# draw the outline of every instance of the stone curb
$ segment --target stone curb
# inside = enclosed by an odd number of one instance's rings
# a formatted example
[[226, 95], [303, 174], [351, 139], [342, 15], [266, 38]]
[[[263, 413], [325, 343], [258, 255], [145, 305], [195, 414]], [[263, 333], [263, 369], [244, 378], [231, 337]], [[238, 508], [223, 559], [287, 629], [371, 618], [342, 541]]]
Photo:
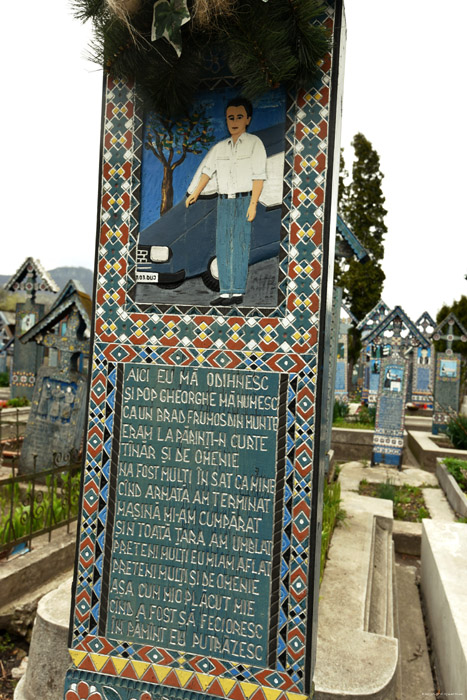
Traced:
[[314, 679], [315, 689], [314, 700], [394, 700], [396, 689], [399, 647], [394, 627], [394, 596], [393, 583], [394, 565], [392, 537], [392, 503], [344, 491], [341, 503], [347, 514], [345, 522], [334, 531], [329, 558], [320, 591], [318, 622], [317, 655]]
[[437, 458], [436, 473], [440, 484], [445, 493], [449, 503], [453, 510], [461, 517], [467, 517], [467, 497], [460, 488], [457, 482], [451, 474], [450, 474], [440, 458]]
[[33, 541], [33, 551], [3, 563], [0, 569], [0, 610], [14, 603], [17, 599], [38, 588], [48, 581], [55, 578], [61, 573], [73, 566], [75, 557], [76, 536], [75, 531], [76, 523], [72, 523], [69, 534], [59, 535], [53, 532], [51, 541], [39, 546]]

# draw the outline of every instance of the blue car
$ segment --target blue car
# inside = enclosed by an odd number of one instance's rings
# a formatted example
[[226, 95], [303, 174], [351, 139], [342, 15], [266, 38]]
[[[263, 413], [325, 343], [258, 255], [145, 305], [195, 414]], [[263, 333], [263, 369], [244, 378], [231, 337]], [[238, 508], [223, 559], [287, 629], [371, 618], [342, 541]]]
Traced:
[[[184, 200], [180, 202], [155, 222], [139, 233], [136, 279], [138, 283], [155, 284], [163, 288], [176, 288], [189, 278], [200, 277], [211, 291], [219, 291], [217, 263], [215, 251], [216, 245], [216, 227], [218, 195], [215, 184], [209, 183], [194, 205], [186, 208]], [[263, 141], [267, 155], [267, 177], [257, 209], [257, 214], [253, 222], [249, 265], [275, 257], [279, 254], [280, 238], [284, 152], [284, 125], [280, 124], [255, 133]], [[202, 161], [186, 194], [192, 192], [199, 178], [198, 174], [203, 166]]]

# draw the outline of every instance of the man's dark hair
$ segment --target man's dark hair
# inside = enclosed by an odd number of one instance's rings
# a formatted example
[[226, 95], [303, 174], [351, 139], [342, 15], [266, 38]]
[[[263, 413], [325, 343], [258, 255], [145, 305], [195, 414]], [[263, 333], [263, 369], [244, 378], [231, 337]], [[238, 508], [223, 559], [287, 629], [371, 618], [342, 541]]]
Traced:
[[252, 103], [247, 99], [240, 96], [231, 99], [226, 106], [226, 111], [230, 107], [235, 107], [244, 106], [247, 116], [248, 117], [252, 117], [253, 113], [253, 108]]

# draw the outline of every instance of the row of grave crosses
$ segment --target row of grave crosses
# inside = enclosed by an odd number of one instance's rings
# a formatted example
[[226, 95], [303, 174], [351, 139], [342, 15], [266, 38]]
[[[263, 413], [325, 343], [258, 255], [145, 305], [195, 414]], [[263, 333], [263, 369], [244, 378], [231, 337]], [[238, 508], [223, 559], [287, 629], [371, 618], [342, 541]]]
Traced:
[[[11, 369], [11, 398], [26, 397], [32, 402], [26, 432], [22, 446], [19, 467], [22, 473], [51, 466], [54, 453], [67, 453], [80, 448], [84, 429], [85, 393], [87, 370], [86, 366], [89, 353], [92, 309], [90, 298], [76, 281], [70, 280], [60, 293], [56, 284], [36, 259], [28, 258], [4, 287], [10, 291], [21, 291], [27, 294], [26, 302], [17, 304], [14, 343], [13, 365]], [[53, 293], [52, 303], [47, 311], [44, 303], [36, 303], [37, 292]]]
[[[356, 327], [362, 332], [363, 347], [361, 367], [362, 375], [362, 400], [374, 406], [381, 392], [380, 382], [382, 369], [385, 359], [389, 358], [393, 361], [398, 358], [405, 363], [404, 397], [405, 403], [418, 407], [433, 409], [433, 435], [443, 430], [453, 414], [458, 413], [460, 385], [460, 356], [453, 351], [453, 342], [467, 342], [467, 333], [455, 315], [451, 313], [437, 325], [429, 313], [425, 312], [413, 323], [403, 309], [397, 305], [392, 312], [382, 299]], [[336, 384], [335, 397], [341, 400], [347, 398], [347, 389]], [[435, 353], [434, 342], [444, 339], [447, 347], [443, 353]], [[348, 328], [341, 328], [341, 347], [345, 347], [344, 343]], [[348, 310], [343, 308], [349, 316]]]

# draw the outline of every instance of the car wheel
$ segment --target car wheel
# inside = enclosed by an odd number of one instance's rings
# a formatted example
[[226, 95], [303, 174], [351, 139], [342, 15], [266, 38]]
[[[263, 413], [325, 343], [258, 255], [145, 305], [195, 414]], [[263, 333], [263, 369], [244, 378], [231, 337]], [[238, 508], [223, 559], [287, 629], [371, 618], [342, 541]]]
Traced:
[[175, 289], [181, 286], [184, 280], [183, 280], [179, 282], [165, 282], [167, 283], [162, 282], [158, 282], [155, 286], [159, 287], [160, 288], [170, 290]]
[[202, 273], [201, 277], [205, 285], [212, 291], [218, 292], [220, 288], [219, 283], [219, 277], [218, 270], [217, 259], [215, 256], [210, 259], [206, 272]]

